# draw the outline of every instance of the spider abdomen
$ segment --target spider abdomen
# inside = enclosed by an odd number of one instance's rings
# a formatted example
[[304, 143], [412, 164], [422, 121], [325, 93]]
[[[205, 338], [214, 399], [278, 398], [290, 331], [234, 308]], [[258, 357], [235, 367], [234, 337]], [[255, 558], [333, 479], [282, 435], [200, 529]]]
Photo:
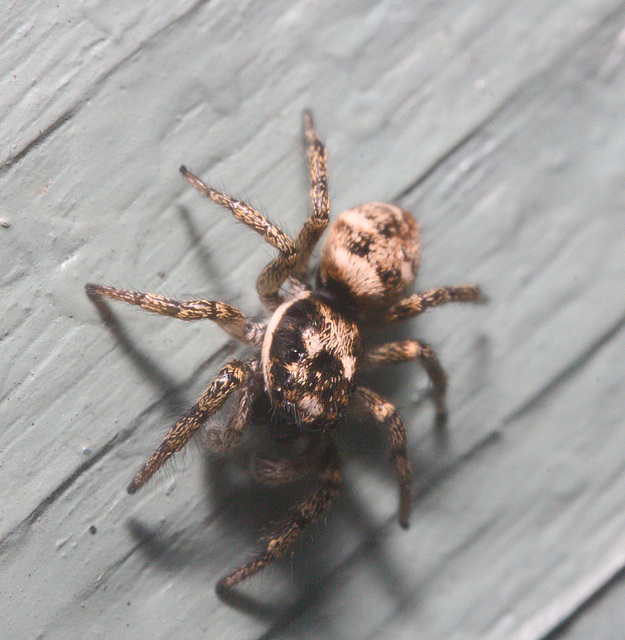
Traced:
[[414, 280], [420, 260], [420, 237], [418, 225], [411, 214], [397, 206], [383, 203], [369, 203], [345, 211], [339, 215], [328, 231], [321, 255], [319, 278], [322, 286], [330, 289], [334, 288], [348, 294], [354, 304], [364, 310], [371, 311], [381, 307], [387, 308], [399, 299], [403, 292]]

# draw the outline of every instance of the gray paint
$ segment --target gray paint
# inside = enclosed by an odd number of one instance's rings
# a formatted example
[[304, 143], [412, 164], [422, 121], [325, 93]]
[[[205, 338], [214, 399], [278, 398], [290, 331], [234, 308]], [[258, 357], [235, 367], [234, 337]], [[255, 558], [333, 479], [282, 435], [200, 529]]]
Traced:
[[[614, 0], [556, 0], [548, 3], [460, 2], [262, 3], [93, 3], [88, 6], [12, 5], [4, 16], [0, 177], [2, 428], [0, 432], [0, 636], [15, 638], [259, 637], [356, 638], [534, 638], [619, 637], [625, 543], [624, 298], [625, 5]], [[379, 386], [397, 404], [409, 428], [416, 480], [412, 528], [404, 533], [395, 522], [396, 489], [374, 428], [346, 436], [346, 489], [324, 522], [313, 528], [291, 557], [246, 584], [243, 591], [271, 605], [272, 611], [246, 615], [219, 602], [213, 590], [215, 579], [257, 549], [256, 536], [294, 494], [259, 490], [238, 463], [209, 462], [193, 447], [139, 494], [129, 498], [123, 488], [178, 413], [190, 403], [233, 349], [218, 328], [203, 324], [188, 325], [112, 305], [117, 324], [106, 324], [82, 292], [87, 280], [172, 294], [216, 296], [257, 313], [253, 279], [272, 253], [258, 238], [196, 195], [176, 173], [182, 161], [212, 184], [252, 201], [293, 234], [307, 211], [307, 183], [298, 127], [301, 108], [311, 106], [329, 150], [333, 210], [370, 200], [395, 200], [418, 215], [425, 240], [419, 289], [471, 280], [481, 283], [492, 298], [488, 307], [436, 309], [405, 329], [435, 346], [450, 375], [450, 450], [437, 453], [429, 429], [432, 409], [417, 400], [425, 379], [416, 367], [403, 367]]]

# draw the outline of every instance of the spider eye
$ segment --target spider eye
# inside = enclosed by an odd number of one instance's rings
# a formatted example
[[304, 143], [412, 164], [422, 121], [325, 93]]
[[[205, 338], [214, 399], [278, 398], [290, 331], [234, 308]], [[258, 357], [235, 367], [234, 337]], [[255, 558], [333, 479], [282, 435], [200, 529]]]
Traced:
[[300, 349], [293, 347], [288, 349], [286, 354], [286, 358], [288, 362], [296, 362], [300, 360], [303, 354], [303, 353]]

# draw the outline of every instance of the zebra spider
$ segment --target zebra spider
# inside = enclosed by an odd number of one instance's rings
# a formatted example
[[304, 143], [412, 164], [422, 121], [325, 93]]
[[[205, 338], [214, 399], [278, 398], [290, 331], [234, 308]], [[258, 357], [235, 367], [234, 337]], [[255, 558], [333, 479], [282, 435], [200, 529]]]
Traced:
[[480, 302], [483, 298], [479, 288], [472, 284], [440, 288], [402, 298], [402, 294], [415, 278], [420, 258], [419, 226], [411, 215], [396, 205], [377, 203], [364, 204], [341, 213], [330, 227], [322, 251], [314, 289], [309, 282], [311, 253], [329, 223], [326, 150], [315, 131], [312, 116], [307, 110], [303, 114], [303, 131], [310, 171], [312, 212], [293, 240], [252, 207], [208, 186], [183, 166], [179, 171], [193, 187], [258, 233], [280, 253], [261, 272], [256, 283], [258, 296], [271, 315], [266, 324], [251, 321], [240, 311], [227, 303], [201, 299], [182, 302], [151, 293], [142, 293], [89, 283], [85, 292], [93, 299], [109, 298], [136, 305], [151, 312], [184, 320], [211, 319], [237, 340], [256, 349], [246, 360], [234, 360], [224, 365], [197, 402], [169, 431], [163, 441], [126, 488], [130, 494], [138, 491], [173, 454], [183, 448], [198, 429], [234, 394], [235, 408], [227, 424], [209, 429], [210, 448], [223, 456], [239, 443], [258, 399], [266, 399], [272, 408], [272, 419], [285, 424], [292, 440], [301, 442], [300, 452], [285, 460], [256, 456], [252, 467], [257, 479], [272, 484], [287, 483], [314, 469], [319, 477], [315, 490], [270, 535], [262, 552], [217, 582], [217, 591], [222, 594], [291, 549], [304, 527], [327, 509], [341, 482], [341, 463], [332, 433], [345, 412], [355, 410], [369, 415], [384, 426], [399, 487], [399, 524], [407, 528], [410, 505], [410, 468], [406, 453], [406, 431], [394, 406], [370, 389], [355, 385], [355, 374], [359, 368], [419, 359], [431, 380], [438, 424], [444, 423], [446, 376], [433, 350], [421, 341], [407, 340], [363, 348], [360, 330], [373, 325], [394, 323], [414, 317], [429, 308], [450, 302]]

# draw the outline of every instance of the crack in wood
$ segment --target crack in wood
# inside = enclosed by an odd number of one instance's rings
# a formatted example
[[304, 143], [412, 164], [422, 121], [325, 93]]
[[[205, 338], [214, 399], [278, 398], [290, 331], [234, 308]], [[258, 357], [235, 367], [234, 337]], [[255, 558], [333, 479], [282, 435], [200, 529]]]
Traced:
[[[82, 463], [52, 490], [27, 516], [4, 535], [0, 540], [0, 556], [9, 552], [12, 547], [18, 546], [28, 534], [32, 525], [37, 522], [52, 505], [69, 490], [81, 476], [103, 459], [119, 445], [124, 443], [131, 438], [146, 418], [152, 414], [168, 401], [168, 392], [143, 410], [131, 423], [129, 427], [120, 431], [95, 452], [90, 458]], [[200, 374], [216, 360], [220, 361], [235, 350], [237, 342], [230, 340], [198, 367], [182, 388], [187, 389], [193, 386]]]
[[620, 319], [602, 334], [586, 349], [566, 367], [537, 392], [516, 409], [503, 420], [503, 425], [507, 426], [539, 406], [559, 388], [562, 384], [582, 370], [602, 348], [612, 340], [625, 326], [625, 314]]

